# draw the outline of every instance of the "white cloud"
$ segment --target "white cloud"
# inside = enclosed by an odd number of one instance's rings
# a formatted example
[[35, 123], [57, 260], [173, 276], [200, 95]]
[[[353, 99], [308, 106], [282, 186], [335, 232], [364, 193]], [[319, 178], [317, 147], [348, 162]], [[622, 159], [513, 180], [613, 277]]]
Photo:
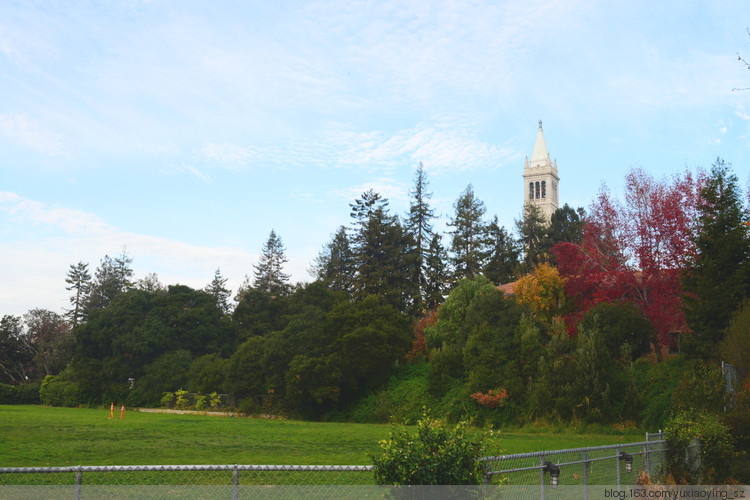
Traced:
[[330, 191], [328, 196], [350, 200], [359, 199], [365, 191], [372, 190], [388, 200], [399, 203], [406, 203], [408, 200], [408, 187], [392, 178], [382, 178], [377, 180], [346, 188]]

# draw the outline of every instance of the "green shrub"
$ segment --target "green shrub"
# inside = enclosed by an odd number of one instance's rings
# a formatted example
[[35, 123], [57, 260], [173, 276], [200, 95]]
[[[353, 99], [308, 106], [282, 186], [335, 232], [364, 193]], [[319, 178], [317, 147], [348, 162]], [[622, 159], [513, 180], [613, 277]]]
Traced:
[[[667, 468], [677, 484], [723, 484], [729, 476], [733, 459], [732, 443], [728, 428], [716, 414], [705, 411], [680, 412], [672, 418], [665, 429], [667, 443]], [[698, 450], [694, 445], [697, 441], [700, 445]]]
[[207, 403], [207, 396], [203, 394], [198, 393], [195, 397], [195, 409], [199, 411], [202, 411], [206, 409]]
[[40, 402], [39, 394], [40, 384], [38, 383], [26, 383], [28, 384], [14, 385], [0, 384], [0, 404], [39, 404]]
[[257, 410], [257, 405], [254, 397], [247, 397], [240, 400], [238, 404], [238, 408], [240, 412], [247, 416], [255, 414]]
[[467, 436], [464, 424], [458, 424], [452, 430], [436, 424], [425, 413], [417, 425], [417, 435], [411, 435], [405, 428], [392, 432], [389, 439], [380, 442], [380, 452], [371, 455], [375, 468], [375, 478], [377, 483], [383, 485], [476, 485], [482, 482], [484, 469], [479, 459], [482, 452], [482, 438], [472, 439]]
[[709, 412], [719, 412], [723, 411], [727, 402], [723, 374], [720, 366], [706, 363], [699, 360], [692, 360], [687, 364], [680, 377], [680, 381], [672, 396], [672, 405], [675, 412], [688, 412], [698, 410], [705, 410]]
[[178, 409], [187, 409], [189, 404], [188, 399], [188, 390], [180, 389], [175, 392], [175, 407]]
[[45, 405], [54, 406], [74, 407], [80, 405], [81, 395], [78, 385], [73, 382], [61, 380], [58, 377], [47, 375], [41, 385], [39, 392], [40, 401]]
[[174, 393], [170, 392], [164, 392], [160, 400], [160, 406], [163, 408], [170, 408], [174, 399]]
[[681, 377], [686, 364], [683, 357], [678, 357], [667, 361], [654, 364], [643, 358], [636, 361], [633, 365], [634, 374], [633, 378], [637, 386], [643, 406], [640, 415], [641, 425], [647, 429], [663, 429], [673, 412], [672, 401], [672, 395], [680, 383]]

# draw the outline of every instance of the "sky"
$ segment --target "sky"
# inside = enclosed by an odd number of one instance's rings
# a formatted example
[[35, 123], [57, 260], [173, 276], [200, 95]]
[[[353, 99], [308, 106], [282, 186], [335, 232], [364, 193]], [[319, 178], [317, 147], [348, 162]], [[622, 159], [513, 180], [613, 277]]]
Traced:
[[522, 209], [524, 157], [531, 156], [540, 119], [551, 158], [558, 161], [560, 203], [587, 207], [603, 184], [619, 196], [627, 170], [639, 166], [657, 178], [712, 165], [718, 156], [730, 163], [744, 187], [750, 179], [750, 89], [750, 72], [737, 55], [750, 59], [750, 12], [746, 0], [482, 1], [176, 1], [35, 2], [6, 0], [0, 3], [0, 315], [19, 315], [38, 307], [62, 313], [69, 304], [65, 280], [70, 265], [87, 261], [92, 273], [105, 255], [130, 254], [136, 279], [155, 272], [162, 283], [205, 287], [219, 268], [233, 292], [252, 270], [272, 229], [283, 239], [292, 281], [311, 281], [308, 267], [339, 226], [350, 224], [350, 204], [370, 188], [389, 199], [392, 213], [405, 215], [417, 165], [423, 163], [441, 231], [453, 213], [453, 203], [470, 183], [491, 216], [511, 230]]

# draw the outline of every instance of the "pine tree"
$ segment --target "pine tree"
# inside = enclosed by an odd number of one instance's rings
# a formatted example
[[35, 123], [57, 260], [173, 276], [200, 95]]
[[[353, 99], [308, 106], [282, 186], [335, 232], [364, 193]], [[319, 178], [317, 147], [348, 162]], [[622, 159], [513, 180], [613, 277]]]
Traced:
[[69, 300], [72, 307], [66, 314], [73, 328], [86, 320], [86, 303], [91, 287], [91, 276], [88, 270], [88, 263], [80, 262], [75, 265], [71, 265], [65, 281], [69, 284], [65, 289], [73, 292]]
[[483, 202], [475, 197], [471, 183], [454, 203], [455, 216], [449, 221], [448, 226], [454, 228], [449, 232], [452, 236], [451, 245], [451, 261], [453, 265], [455, 281], [465, 278], [473, 279], [476, 274], [480, 273], [486, 254], [486, 223], [482, 220], [486, 210]]
[[516, 242], [504, 227], [500, 226], [496, 215], [487, 227], [488, 257], [483, 269], [483, 274], [491, 281], [497, 285], [513, 281], [517, 276], [517, 269], [519, 265], [520, 248]]
[[329, 242], [324, 247], [316, 258], [310, 270], [311, 275], [317, 279], [327, 284], [331, 289], [344, 291], [352, 293], [354, 275], [354, 264], [352, 251], [345, 226], [340, 226]]
[[698, 204], [698, 228], [695, 240], [697, 254], [688, 260], [683, 279], [683, 285], [687, 293], [683, 294], [683, 302], [687, 321], [697, 343], [696, 348], [698, 352], [710, 356], [716, 355], [715, 349], [729, 323], [732, 314], [738, 307], [743, 298], [750, 295], [750, 229], [746, 223], [750, 217], [747, 210], [743, 208], [741, 191], [738, 185], [738, 180], [724, 161], [717, 159], [700, 193]]
[[121, 254], [113, 260], [107, 255], [100, 261], [100, 265], [96, 270], [90, 293], [87, 302], [87, 312], [107, 307], [118, 294], [133, 288], [132, 278], [133, 272], [131, 265], [133, 259], [127, 253], [124, 248]]
[[354, 297], [362, 300], [368, 295], [377, 295], [402, 312], [416, 313], [414, 306], [418, 290], [413, 280], [415, 264], [414, 241], [400, 224], [397, 217], [388, 212], [388, 201], [370, 189], [351, 205], [353, 222], [352, 251], [354, 265], [356, 270], [354, 280]]
[[450, 273], [447, 267], [448, 258], [447, 253], [441, 242], [442, 236], [439, 234], [434, 234], [431, 239], [427, 255], [425, 259], [425, 286], [424, 293], [425, 309], [428, 311], [436, 309], [439, 305], [443, 303], [445, 296], [448, 292], [450, 279]]
[[283, 266], [288, 260], [285, 255], [285, 248], [283, 242], [276, 234], [274, 230], [272, 230], [262, 250], [262, 253], [258, 264], [254, 266], [254, 274], [253, 287], [262, 291], [268, 292], [274, 295], [283, 295], [288, 293], [290, 289], [289, 282], [289, 275], [283, 272]]
[[217, 306], [224, 314], [229, 313], [230, 309], [228, 300], [231, 295], [231, 291], [225, 287], [228, 280], [221, 275], [220, 268], [217, 268], [215, 272], [213, 280], [203, 289], [215, 298]]
[[523, 246], [523, 251], [524, 257], [523, 261], [526, 272], [529, 272], [541, 262], [545, 260], [544, 247], [544, 241], [547, 229], [543, 214], [539, 208], [531, 203], [527, 203], [524, 207], [524, 217], [520, 220], [515, 220], [520, 242]]
[[140, 290], [148, 292], [152, 292], [164, 291], [165, 289], [164, 285], [160, 281], [158, 277], [157, 273], [153, 272], [148, 274], [143, 278], [136, 281], [135, 287]]
[[419, 291], [416, 307], [422, 309], [421, 303], [426, 295], [426, 269], [425, 264], [433, 234], [431, 221], [435, 216], [428, 203], [433, 194], [427, 191], [428, 182], [421, 161], [416, 172], [414, 183], [414, 189], [410, 191], [411, 200], [409, 212], [405, 221], [405, 226], [415, 243], [415, 274], [414, 279], [418, 285]]

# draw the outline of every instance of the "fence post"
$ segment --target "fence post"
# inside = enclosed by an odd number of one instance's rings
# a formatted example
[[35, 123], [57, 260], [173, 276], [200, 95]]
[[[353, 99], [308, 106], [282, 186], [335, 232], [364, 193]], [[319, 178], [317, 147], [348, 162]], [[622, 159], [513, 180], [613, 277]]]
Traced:
[[540, 495], [541, 500], [545, 500], [545, 457], [541, 455], [540, 460], [540, 466], [541, 464], [540, 471]]
[[588, 452], [584, 450], [583, 455], [583, 462], [584, 460], [583, 469], [583, 496], [584, 500], [587, 500], [587, 491], [588, 479], [589, 457]]
[[233, 470], [233, 491], [232, 496], [233, 500], [237, 500], [238, 498], [239, 471], [238, 466], [239, 465], [235, 464]]
[[76, 500], [80, 500], [81, 496], [82, 480], [82, 475], [83, 473], [82, 466], [79, 465], [76, 472], [75, 491], [75, 498]]
[[617, 480], [617, 486], [618, 490], [620, 489], [621, 485], [621, 481], [620, 460], [620, 455], [621, 451], [619, 447], [617, 448], [616, 449], [616, 458]]
[[644, 468], [646, 472], [646, 473], [650, 478], [651, 474], [649, 455], [649, 447], [648, 443], [649, 439], [649, 434], [647, 431], [646, 436], [646, 443], [644, 446]]

